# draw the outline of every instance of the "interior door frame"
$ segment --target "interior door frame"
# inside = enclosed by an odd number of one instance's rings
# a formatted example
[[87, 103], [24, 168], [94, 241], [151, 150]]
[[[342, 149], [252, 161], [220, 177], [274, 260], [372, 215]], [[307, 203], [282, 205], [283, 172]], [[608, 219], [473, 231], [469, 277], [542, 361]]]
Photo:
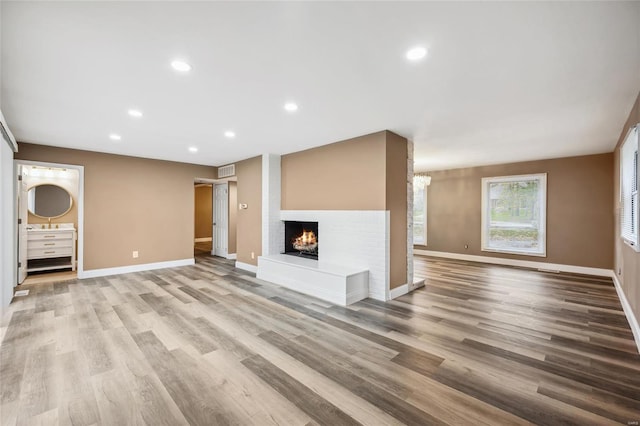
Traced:
[[[229, 191], [229, 187], [228, 183], [232, 181], [237, 182], [235, 175], [234, 177], [222, 179], [200, 178], [194, 178], [194, 198], [195, 196], [195, 184], [201, 183], [206, 184], [212, 184], [212, 245], [211, 255], [217, 255], [215, 252], [215, 225], [213, 225], [215, 222], [215, 185], [223, 184], [227, 184], [227, 205], [228, 209], [235, 207], [228, 204]], [[224, 257], [229, 259], [230, 258], [234, 259], [236, 257], [230, 257], [229, 250], [229, 214], [227, 211], [227, 253]], [[193, 232], [194, 232], [192, 240], [195, 240], [195, 228]], [[235, 252], [231, 255], [235, 256]]]
[[[228, 257], [229, 224], [229, 198], [228, 181], [218, 182], [213, 184], [212, 189], [212, 250], [210, 254], [226, 258]], [[216, 189], [218, 187], [224, 187], [225, 191], [224, 193], [226, 200], [226, 209], [227, 207], [226, 216], [226, 250], [222, 253], [216, 253], [216, 232], [218, 229], [218, 225], [216, 225], [216, 202], [218, 198]]]
[[[22, 160], [16, 159], [14, 162], [14, 171], [17, 171], [19, 165], [47, 167], [77, 170], [79, 174], [78, 179], [78, 198], [77, 202], [78, 216], [77, 242], [78, 246], [76, 259], [77, 263], [77, 277], [80, 279], [85, 278], [83, 265], [84, 261], [84, 166], [78, 165]], [[19, 227], [17, 223], [17, 214], [14, 223], [14, 234], [19, 237]], [[14, 190], [19, 191], [18, 185], [17, 174], [14, 172]], [[19, 261], [19, 255], [17, 241], [14, 246], [17, 256], [17, 260], [15, 266], [17, 269], [17, 261]], [[17, 281], [17, 273], [16, 278]]]
[[16, 284], [19, 285], [27, 278], [27, 251], [26, 244], [28, 240], [27, 236], [22, 234], [26, 230], [28, 223], [28, 203], [24, 196], [27, 192], [24, 177], [23, 164], [18, 163], [14, 167], [14, 174], [13, 178], [17, 180], [16, 184], [15, 199], [17, 210], [17, 233], [16, 237], [17, 251], [16, 264], [17, 262], [17, 279]]

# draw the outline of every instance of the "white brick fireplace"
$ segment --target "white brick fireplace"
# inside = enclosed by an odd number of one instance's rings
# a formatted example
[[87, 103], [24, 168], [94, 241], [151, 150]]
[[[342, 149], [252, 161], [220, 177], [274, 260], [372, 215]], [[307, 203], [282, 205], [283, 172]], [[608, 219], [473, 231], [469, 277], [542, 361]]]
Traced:
[[[280, 210], [280, 156], [264, 154], [262, 166], [263, 255], [258, 258], [257, 277], [336, 303], [348, 304], [366, 297], [384, 301], [389, 299], [390, 263], [390, 212], [381, 210]], [[300, 258], [296, 256], [284, 255], [284, 221], [318, 222], [318, 260]], [[336, 284], [337, 276], [344, 276], [344, 286]], [[335, 294], [336, 290], [345, 294]]]
[[[321, 210], [319, 211], [280, 211], [280, 221], [318, 222], [318, 260], [304, 259], [304, 263], [316, 262], [316, 269], [329, 271], [346, 269], [354, 272], [361, 271], [368, 271], [368, 289], [363, 296], [387, 301], [390, 263], [389, 258], [389, 211], [335, 211]], [[297, 289], [291, 283], [293, 270], [282, 271], [286, 275], [279, 280], [270, 271], [266, 273], [264, 260], [268, 260], [269, 256], [261, 256], [258, 265], [258, 278], [269, 277], [271, 281], [285, 285], [290, 288]], [[309, 294], [308, 281], [305, 272], [301, 270], [300, 277], [292, 281], [300, 281], [300, 290]], [[282, 261], [291, 258], [290, 263], [299, 264], [296, 256], [287, 256], [277, 255], [272, 260]], [[284, 246], [284, 226], [277, 227], [280, 233], [279, 238]], [[322, 288], [312, 295], [324, 298]]]

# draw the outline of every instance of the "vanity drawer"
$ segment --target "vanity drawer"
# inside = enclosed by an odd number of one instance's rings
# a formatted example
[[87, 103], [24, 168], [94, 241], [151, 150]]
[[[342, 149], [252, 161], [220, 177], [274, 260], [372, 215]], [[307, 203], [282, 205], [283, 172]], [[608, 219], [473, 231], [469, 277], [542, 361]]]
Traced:
[[43, 240], [62, 240], [66, 239], [73, 240], [73, 231], [59, 232], [45, 232], [37, 231], [35, 232], [28, 232], [27, 237], [28, 241]]
[[37, 259], [48, 258], [61, 257], [72, 256], [72, 247], [65, 247], [61, 248], [48, 248], [28, 249], [27, 258], [30, 259]]
[[48, 240], [33, 240], [28, 243], [28, 250], [34, 249], [51, 248], [59, 249], [57, 248], [71, 248], [74, 242], [72, 239], [52, 239]]

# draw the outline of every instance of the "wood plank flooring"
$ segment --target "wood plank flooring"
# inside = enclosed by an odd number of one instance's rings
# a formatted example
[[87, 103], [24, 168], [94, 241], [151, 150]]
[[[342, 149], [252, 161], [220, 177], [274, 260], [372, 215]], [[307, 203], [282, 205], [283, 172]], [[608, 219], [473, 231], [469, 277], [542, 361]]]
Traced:
[[640, 419], [640, 357], [610, 279], [558, 274], [416, 256], [416, 274], [426, 278], [426, 287], [387, 303], [367, 299], [346, 308], [337, 306], [269, 284], [233, 267], [233, 261], [198, 255], [197, 265], [91, 279], [32, 284], [30, 296], [15, 298], [0, 327], [0, 424], [5, 425], [188, 425], [314, 425], [563, 424], [637, 424]]

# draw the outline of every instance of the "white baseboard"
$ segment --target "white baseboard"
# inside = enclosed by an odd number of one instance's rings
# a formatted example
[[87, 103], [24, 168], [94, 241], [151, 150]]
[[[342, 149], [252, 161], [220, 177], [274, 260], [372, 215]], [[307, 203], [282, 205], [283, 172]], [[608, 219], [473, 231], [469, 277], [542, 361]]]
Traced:
[[390, 289], [389, 295], [389, 299], [391, 300], [401, 296], [407, 294], [420, 288], [425, 286], [424, 280], [419, 280], [419, 285], [411, 286], [407, 283], [395, 288]]
[[237, 261], [235, 263], [235, 267], [249, 272], [257, 273], [257, 266], [241, 262]]
[[194, 265], [196, 261], [192, 258], [184, 259], [169, 261], [151, 263], [109, 268], [89, 270], [86, 270], [78, 274], [79, 279], [91, 278], [137, 272], [150, 270], [176, 267], [183, 266]]
[[210, 242], [212, 241], [212, 237], [205, 237], [201, 238], [195, 238], [194, 241], [195, 243], [202, 242]]
[[415, 249], [414, 254], [452, 259], [469, 261], [493, 264], [522, 267], [537, 269], [541, 269], [547, 271], [556, 271], [606, 277], [611, 277], [611, 270], [609, 269], [587, 267], [561, 264], [511, 259], [486, 256], [471, 255], [455, 253]]
[[237, 254], [235, 253], [229, 253], [231, 254], [227, 254], [226, 259], [234, 260], [237, 259]]
[[638, 351], [640, 354], [640, 326], [637, 320], [622, 288], [617, 276], [614, 271], [610, 271], [613, 279], [614, 285], [625, 314], [633, 334]]
[[390, 289], [389, 295], [390, 299], [394, 299], [408, 293], [409, 291], [409, 287], [408, 283], [405, 284], [400, 286], [392, 289]]

